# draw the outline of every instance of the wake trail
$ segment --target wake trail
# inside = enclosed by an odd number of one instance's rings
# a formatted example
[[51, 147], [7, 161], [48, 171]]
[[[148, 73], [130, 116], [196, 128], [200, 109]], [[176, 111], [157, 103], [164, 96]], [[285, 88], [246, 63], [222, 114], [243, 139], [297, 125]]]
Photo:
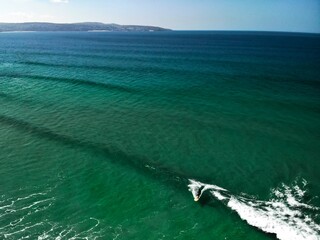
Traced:
[[[279, 240], [320, 240], [320, 227], [314, 220], [319, 214], [320, 209], [302, 202], [305, 195], [306, 191], [295, 182], [295, 185], [290, 187], [284, 184], [280, 187], [271, 191], [273, 196], [270, 200], [264, 201], [258, 200], [253, 197], [232, 194], [227, 190], [215, 185], [207, 184], [195, 180], [189, 179], [189, 184], [188, 186], [196, 202], [207, 189], [210, 193], [210, 194], [230, 209], [234, 211], [244, 220], [249, 224], [260, 229], [265, 232], [275, 234]], [[303, 181], [304, 187], [307, 184], [305, 180]], [[202, 188], [200, 195], [198, 190]]]

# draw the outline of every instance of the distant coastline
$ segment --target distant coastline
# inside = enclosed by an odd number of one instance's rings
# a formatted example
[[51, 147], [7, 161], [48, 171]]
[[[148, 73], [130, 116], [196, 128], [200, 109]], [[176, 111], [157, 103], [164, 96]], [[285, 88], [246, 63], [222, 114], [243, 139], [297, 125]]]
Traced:
[[171, 31], [171, 29], [161, 28], [163, 27], [152, 26], [130, 25], [108, 24], [101, 23], [97, 22], [71, 23], [59, 23], [37, 22], [26, 22], [24, 23], [0, 23], [0, 32], [43, 32], [66, 31], [72, 31], [95, 32], [143, 32], [166, 31]]

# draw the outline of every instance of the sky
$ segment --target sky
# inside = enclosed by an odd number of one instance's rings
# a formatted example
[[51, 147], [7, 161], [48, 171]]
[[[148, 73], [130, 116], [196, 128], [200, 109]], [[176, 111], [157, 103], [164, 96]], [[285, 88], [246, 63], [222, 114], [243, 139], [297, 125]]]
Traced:
[[148, 25], [158, 26], [178, 30], [249, 30], [272, 31], [307, 32], [313, 32], [320, 33], [320, 0], [0, 0], [0, 22], [56, 22], [61, 23], [84, 22], [96, 22], [125, 24]]

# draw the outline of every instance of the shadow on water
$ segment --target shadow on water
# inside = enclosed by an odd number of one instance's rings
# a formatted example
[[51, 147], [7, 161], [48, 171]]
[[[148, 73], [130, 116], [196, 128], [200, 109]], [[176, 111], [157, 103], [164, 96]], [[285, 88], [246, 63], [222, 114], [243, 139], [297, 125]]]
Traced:
[[211, 194], [203, 194], [199, 200], [198, 202], [201, 207], [211, 206], [212, 207], [217, 207], [219, 203], [218, 201], [213, 198], [213, 197], [209, 195]]

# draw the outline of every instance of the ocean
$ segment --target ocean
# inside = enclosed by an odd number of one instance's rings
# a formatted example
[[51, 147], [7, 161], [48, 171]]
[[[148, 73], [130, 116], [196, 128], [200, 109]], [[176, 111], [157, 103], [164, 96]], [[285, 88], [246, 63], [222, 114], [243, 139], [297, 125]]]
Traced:
[[[159, 239], [272, 240], [320, 240], [320, 34], [260, 32], [230, 32], [226, 31], [196, 32], [173, 31], [167, 32], [133, 33], [97, 32], [0, 33], [0, 239]], [[203, 191], [199, 201], [193, 201], [199, 189]]]

